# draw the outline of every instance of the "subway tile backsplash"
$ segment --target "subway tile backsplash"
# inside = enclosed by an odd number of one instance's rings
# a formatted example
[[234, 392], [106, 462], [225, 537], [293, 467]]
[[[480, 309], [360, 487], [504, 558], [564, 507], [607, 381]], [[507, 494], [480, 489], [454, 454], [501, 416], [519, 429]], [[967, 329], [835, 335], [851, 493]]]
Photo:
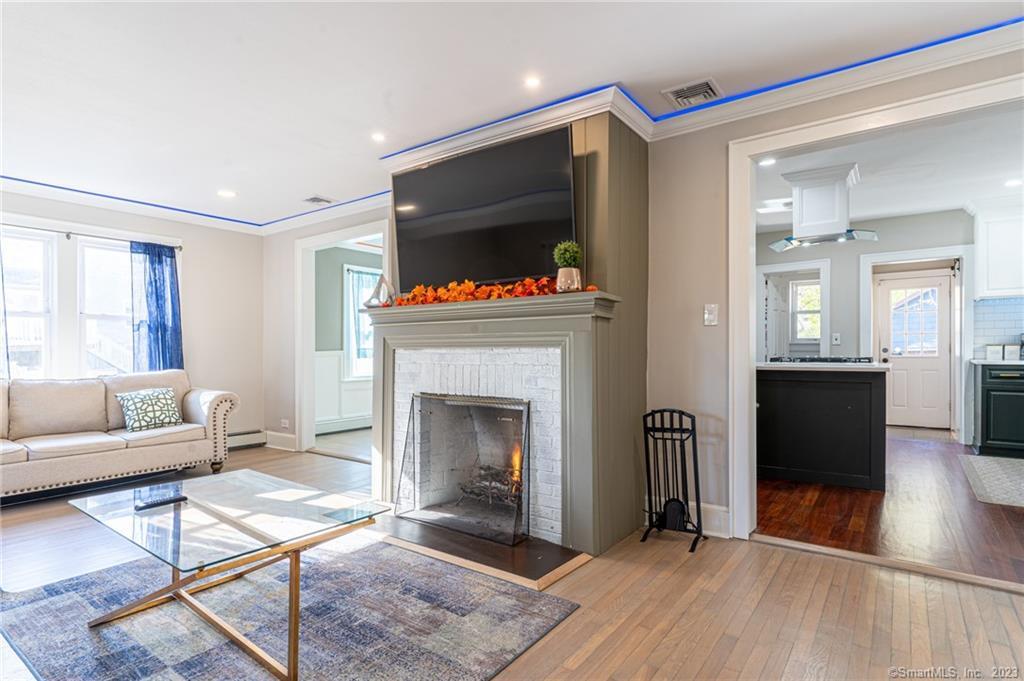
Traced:
[[985, 359], [985, 346], [992, 344], [1019, 344], [1021, 336], [1024, 331], [1024, 296], [977, 300], [974, 304], [974, 325], [975, 329], [974, 344], [974, 358]]

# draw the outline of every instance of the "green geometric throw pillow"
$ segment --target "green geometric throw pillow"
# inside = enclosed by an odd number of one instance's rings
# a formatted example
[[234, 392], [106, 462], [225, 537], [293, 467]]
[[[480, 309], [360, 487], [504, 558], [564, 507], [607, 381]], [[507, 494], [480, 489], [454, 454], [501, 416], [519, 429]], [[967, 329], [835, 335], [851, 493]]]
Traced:
[[175, 397], [173, 389], [167, 388], [154, 388], [125, 393], [117, 393], [116, 397], [122, 408], [127, 430], [131, 432], [141, 431], [182, 424], [182, 418]]

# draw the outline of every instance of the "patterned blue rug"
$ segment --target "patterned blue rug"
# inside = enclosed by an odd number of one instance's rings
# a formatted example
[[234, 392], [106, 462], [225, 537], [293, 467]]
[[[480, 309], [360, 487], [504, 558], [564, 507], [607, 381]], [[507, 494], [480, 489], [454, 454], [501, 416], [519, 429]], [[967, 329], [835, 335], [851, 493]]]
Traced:
[[[430, 680], [491, 678], [577, 608], [574, 603], [379, 542], [344, 546], [334, 542], [304, 554], [301, 575], [300, 679]], [[169, 568], [155, 559], [146, 558], [24, 592], [1, 594], [0, 627], [41, 679], [49, 681], [138, 679], [227, 681], [272, 678], [265, 670], [181, 604], [169, 603], [91, 630], [85, 622], [168, 583]], [[279, 660], [287, 659], [287, 560], [197, 595], [198, 599]]]

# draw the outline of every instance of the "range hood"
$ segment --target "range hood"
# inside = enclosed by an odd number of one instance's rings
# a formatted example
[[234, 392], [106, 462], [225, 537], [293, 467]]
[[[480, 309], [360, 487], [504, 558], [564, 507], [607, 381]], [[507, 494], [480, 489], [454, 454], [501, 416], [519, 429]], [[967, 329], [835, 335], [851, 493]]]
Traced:
[[838, 243], [857, 240], [878, 240], [875, 231], [851, 229], [849, 222], [849, 190], [860, 179], [857, 163], [853, 163], [822, 168], [785, 173], [781, 176], [792, 186], [793, 235], [772, 243], [768, 246], [778, 253], [798, 247], [807, 247], [824, 243]]

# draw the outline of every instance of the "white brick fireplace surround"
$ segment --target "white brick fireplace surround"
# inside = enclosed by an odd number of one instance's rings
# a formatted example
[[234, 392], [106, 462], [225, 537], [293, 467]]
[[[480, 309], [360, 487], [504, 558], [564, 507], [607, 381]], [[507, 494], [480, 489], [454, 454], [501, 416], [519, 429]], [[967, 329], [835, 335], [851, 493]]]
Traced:
[[394, 357], [392, 466], [395, 471], [400, 470], [408, 427], [411, 399], [414, 393], [427, 392], [460, 395], [515, 398], [530, 401], [529, 474], [529, 534], [556, 543], [562, 542], [562, 417], [562, 355], [560, 347], [483, 347], [456, 348], [400, 348], [395, 350]]
[[530, 534], [594, 555], [608, 545], [615, 531], [605, 519], [621, 511], [613, 494], [601, 493], [601, 456], [602, 424], [598, 413], [614, 404], [614, 383], [598, 368], [608, 366], [608, 328], [619, 298], [600, 292], [504, 300], [373, 309], [369, 312], [374, 325], [374, 495], [389, 502], [393, 497], [395, 481], [401, 463], [413, 392], [426, 392], [524, 399], [530, 401]]

